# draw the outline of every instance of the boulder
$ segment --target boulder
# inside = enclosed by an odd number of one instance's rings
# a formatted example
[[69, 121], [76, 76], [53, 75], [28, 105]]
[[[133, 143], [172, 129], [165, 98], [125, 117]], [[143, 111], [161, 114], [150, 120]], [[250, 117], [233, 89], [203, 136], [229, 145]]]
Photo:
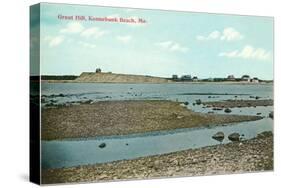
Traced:
[[106, 143], [102, 143], [98, 146], [101, 148], [102, 148], [106, 147]]
[[222, 132], [218, 132], [211, 137], [216, 140], [221, 142], [222, 141], [224, 140], [224, 133]]
[[203, 102], [199, 99], [198, 99], [194, 102], [198, 105], [199, 105]]
[[271, 113], [270, 111], [269, 116], [272, 120], [273, 119], [273, 115], [274, 116], [272, 111]]
[[232, 112], [231, 109], [227, 108], [223, 111], [226, 113], [231, 113]]
[[229, 135], [228, 138], [230, 140], [234, 142], [235, 141], [239, 141], [240, 139], [240, 134], [238, 133], [233, 133]]
[[189, 102], [185, 101], [187, 102], [184, 102], [184, 105], [189, 105]]

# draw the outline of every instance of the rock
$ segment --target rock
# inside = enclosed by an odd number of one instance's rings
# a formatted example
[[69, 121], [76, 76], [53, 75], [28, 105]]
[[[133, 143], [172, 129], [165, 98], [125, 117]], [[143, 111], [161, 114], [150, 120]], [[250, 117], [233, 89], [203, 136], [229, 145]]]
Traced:
[[184, 102], [184, 105], [189, 105], [189, 102], [185, 101], [187, 102]]
[[219, 107], [216, 107], [212, 108], [212, 110], [222, 110], [224, 109]]
[[273, 119], [273, 115], [274, 116], [272, 111], [271, 113], [270, 111], [269, 116], [272, 120]]
[[211, 137], [216, 140], [221, 142], [222, 141], [224, 140], [224, 133], [222, 132], [218, 132]]
[[214, 112], [212, 111], [208, 111], [208, 114], [214, 114]]
[[61, 94], [58, 95], [58, 97], [64, 97], [65, 95], [61, 93]]
[[160, 161], [159, 160], [155, 160], [153, 164], [153, 166], [155, 170], [159, 169], [161, 165], [160, 166]]
[[98, 146], [101, 148], [102, 148], [106, 147], [106, 143], [102, 143]]
[[256, 115], [261, 115], [261, 113], [257, 113]]
[[234, 142], [235, 141], [239, 141], [240, 139], [240, 134], [238, 133], [233, 133], [229, 135], [228, 138], [230, 140]]
[[255, 97], [256, 101], [257, 100], [261, 98], [258, 96]]
[[227, 108], [223, 111], [226, 113], [231, 113], [232, 112], [231, 109]]
[[199, 105], [203, 102], [199, 99], [198, 99], [195, 101], [197, 105]]

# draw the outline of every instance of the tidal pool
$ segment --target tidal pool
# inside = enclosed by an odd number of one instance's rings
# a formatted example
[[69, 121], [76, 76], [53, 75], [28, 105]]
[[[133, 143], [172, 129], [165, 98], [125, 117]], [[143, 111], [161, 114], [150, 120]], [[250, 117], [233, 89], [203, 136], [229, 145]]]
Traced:
[[[237, 123], [224, 126], [219, 126], [208, 128], [193, 128], [179, 129], [171, 131], [163, 131], [141, 134], [137, 134], [126, 136], [112, 136], [71, 140], [65, 140], [43, 141], [41, 142], [42, 146], [42, 169], [69, 167], [75, 166], [110, 162], [118, 160], [129, 159], [159, 154], [163, 154], [178, 151], [220, 144], [224, 144], [230, 142], [227, 137], [230, 133], [237, 132], [241, 135], [244, 135], [242, 139], [249, 139], [255, 137], [260, 133], [264, 131], [273, 131], [273, 121], [269, 118], [266, 118], [256, 121]], [[224, 132], [225, 138], [221, 143], [213, 139], [212, 136], [219, 131]], [[103, 149], [98, 146], [103, 143], [107, 144]]]

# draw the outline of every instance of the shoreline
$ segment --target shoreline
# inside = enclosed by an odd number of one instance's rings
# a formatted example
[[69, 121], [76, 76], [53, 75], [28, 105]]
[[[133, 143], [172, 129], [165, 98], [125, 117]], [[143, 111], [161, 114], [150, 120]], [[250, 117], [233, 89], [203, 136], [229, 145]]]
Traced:
[[266, 106], [273, 106], [273, 100], [271, 99], [264, 99], [260, 100], [256, 99], [257, 100], [230, 100], [216, 101], [202, 102], [203, 105], [207, 107], [224, 108], [233, 108], [237, 107], [238, 108], [249, 107]]
[[112, 136], [125, 135], [158, 131], [166, 131], [184, 128], [197, 128], [215, 126], [231, 123], [235, 123], [247, 121], [253, 121], [261, 119], [263, 118], [260, 116], [238, 115], [230, 115], [208, 114], [195, 112], [180, 105], [180, 102], [176, 102], [161, 100], [131, 100], [127, 101], [102, 101], [91, 104], [85, 104], [52, 108], [42, 108], [42, 134], [41, 140], [56, 140], [82, 138], [105, 136]]
[[93, 82], [87, 81], [69, 80], [41, 80], [42, 83], [85, 83], [104, 84], [221, 84], [240, 85], [269, 85], [269, 84], [273, 85], [275, 83], [273, 82], [262, 82], [258, 83], [246, 82], [234, 82], [230, 81], [214, 82], [197, 81], [195, 82], [179, 82], [171, 81], [171, 80], [168, 82]]
[[252, 139], [220, 145], [203, 147], [204, 148], [192, 149], [165, 154], [150, 156], [129, 160], [124, 160], [107, 163], [92, 165], [80, 166], [67, 168], [51, 169], [42, 171], [42, 179], [44, 184], [55, 183], [75, 182], [98, 181], [108, 181], [130, 179], [144, 179], [172, 177], [210, 175], [229, 174], [245, 172], [266, 171], [273, 171], [273, 136], [272, 132], [265, 132]]

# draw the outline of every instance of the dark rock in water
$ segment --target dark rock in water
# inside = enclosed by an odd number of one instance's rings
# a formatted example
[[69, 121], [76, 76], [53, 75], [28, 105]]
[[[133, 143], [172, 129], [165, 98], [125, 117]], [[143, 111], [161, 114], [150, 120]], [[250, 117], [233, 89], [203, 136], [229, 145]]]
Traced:
[[255, 97], [256, 101], [257, 100], [261, 98], [258, 96]]
[[56, 103], [58, 101], [56, 100], [51, 99], [50, 102], [52, 103]]
[[272, 120], [274, 115], [273, 113], [274, 112], [270, 112], [269, 115], [269, 116]]
[[61, 94], [58, 95], [58, 97], [64, 97], [65, 95], [61, 93]]
[[199, 99], [198, 99], [195, 101], [197, 105], [199, 105], [203, 102]]
[[189, 105], [189, 102], [185, 101], [187, 102], [184, 102], [184, 105]]
[[227, 108], [223, 111], [226, 113], [231, 113], [232, 112], [231, 109]]
[[208, 114], [214, 114], [214, 112], [212, 111], [208, 111]]
[[102, 143], [98, 146], [101, 148], [107, 147], [106, 146], [106, 144], [104, 143]]
[[127, 146], [130, 144], [126, 143], [126, 147]]
[[221, 142], [222, 140], [223, 142], [224, 137], [224, 133], [222, 132], [218, 132], [211, 137], [216, 140]]
[[256, 115], [261, 115], [261, 113], [257, 113]]
[[222, 110], [224, 109], [219, 107], [216, 107], [212, 108], [212, 110]]
[[233, 133], [229, 135], [228, 138], [230, 140], [234, 142], [235, 141], [239, 141], [240, 139], [240, 134], [238, 133]]
[[195, 103], [191, 104], [194, 106], [195, 106]]

